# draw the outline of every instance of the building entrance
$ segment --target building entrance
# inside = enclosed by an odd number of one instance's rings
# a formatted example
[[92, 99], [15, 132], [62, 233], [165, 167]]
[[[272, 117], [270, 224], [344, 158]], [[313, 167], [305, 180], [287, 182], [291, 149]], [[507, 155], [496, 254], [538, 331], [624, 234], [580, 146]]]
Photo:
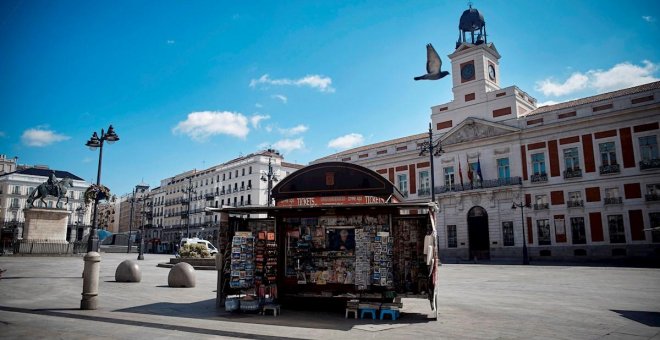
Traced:
[[469, 251], [470, 255], [470, 259], [475, 259], [479, 260], [490, 259], [490, 244], [489, 237], [488, 218], [486, 210], [478, 205], [469, 210], [467, 219], [468, 225]]

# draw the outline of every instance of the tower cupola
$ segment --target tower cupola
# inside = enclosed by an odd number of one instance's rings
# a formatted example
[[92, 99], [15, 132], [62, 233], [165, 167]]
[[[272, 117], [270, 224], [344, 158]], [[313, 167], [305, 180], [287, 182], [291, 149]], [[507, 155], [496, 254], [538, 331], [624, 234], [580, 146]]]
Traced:
[[461, 44], [466, 43], [477, 45], [487, 43], [486, 24], [483, 16], [477, 9], [473, 8], [471, 4], [469, 4], [469, 9], [464, 11], [460, 18], [459, 25], [459, 37], [455, 47], [458, 48]]

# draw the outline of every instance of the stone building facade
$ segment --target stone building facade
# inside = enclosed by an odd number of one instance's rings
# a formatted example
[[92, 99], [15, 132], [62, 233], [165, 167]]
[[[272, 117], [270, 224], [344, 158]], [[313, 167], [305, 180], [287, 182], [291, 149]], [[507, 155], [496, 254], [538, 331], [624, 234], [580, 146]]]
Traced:
[[[436, 199], [440, 209], [437, 216], [441, 256], [445, 261], [483, 259], [521, 259], [524, 241], [531, 257], [567, 260], [660, 257], [660, 159], [658, 155], [660, 104], [660, 81], [549, 106], [537, 107], [537, 100], [515, 86], [501, 87], [499, 69], [500, 53], [492, 42], [470, 39], [469, 32], [461, 31], [454, 51], [450, 53], [453, 101], [431, 107], [432, 141], [443, 151], [435, 155], [421, 154], [430, 135], [423, 133], [348, 150], [319, 159], [315, 162], [335, 160], [355, 163], [371, 168], [389, 179], [412, 200], [429, 200], [429, 162], [433, 161]], [[462, 15], [461, 23], [466, 16], [484, 17], [472, 7]], [[513, 202], [526, 207], [513, 209]]]

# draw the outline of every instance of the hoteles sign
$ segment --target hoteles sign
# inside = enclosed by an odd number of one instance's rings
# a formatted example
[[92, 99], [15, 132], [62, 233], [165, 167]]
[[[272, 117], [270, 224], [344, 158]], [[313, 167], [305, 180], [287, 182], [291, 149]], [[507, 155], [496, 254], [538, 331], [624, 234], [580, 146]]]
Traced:
[[382, 198], [374, 196], [352, 195], [350, 196], [337, 196], [315, 197], [308, 197], [292, 198], [276, 201], [276, 206], [285, 207], [308, 206], [317, 206], [340, 205], [352, 205], [375, 204], [386, 203], [386, 200]]

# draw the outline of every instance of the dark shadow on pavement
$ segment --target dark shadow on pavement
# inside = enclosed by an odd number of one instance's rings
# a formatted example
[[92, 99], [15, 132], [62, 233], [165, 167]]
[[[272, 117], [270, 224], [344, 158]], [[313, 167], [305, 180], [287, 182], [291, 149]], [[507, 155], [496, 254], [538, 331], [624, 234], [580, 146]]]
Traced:
[[396, 325], [392, 327], [405, 326], [411, 324], [434, 322], [427, 314], [411, 313], [401, 313], [401, 317], [394, 321], [389, 319], [383, 320], [345, 318], [344, 312], [332, 311], [293, 310], [282, 307], [282, 313], [276, 317], [269, 315], [260, 315], [255, 312], [227, 312], [222, 309], [215, 309], [215, 298], [192, 303], [175, 303], [163, 302], [117, 310], [117, 312], [122, 312], [199, 319], [210, 319], [231, 321], [252, 324], [275, 325], [293, 327], [340, 330], [347, 331], [357, 326], [364, 325]]
[[0, 311], [41, 315], [55, 317], [60, 317], [83, 320], [109, 323], [119, 325], [124, 325], [140, 327], [145, 327], [170, 330], [175, 331], [201, 334], [226, 337], [266, 340], [285, 339], [298, 339], [279, 336], [274, 336], [253, 334], [202, 328], [159, 323], [104, 317], [85, 315], [64, 313], [56, 310], [34, 310], [22, 308], [0, 306]]
[[623, 317], [628, 319], [645, 325], [651, 327], [660, 327], [660, 312], [639, 311], [619, 310], [610, 310], [618, 314]]

